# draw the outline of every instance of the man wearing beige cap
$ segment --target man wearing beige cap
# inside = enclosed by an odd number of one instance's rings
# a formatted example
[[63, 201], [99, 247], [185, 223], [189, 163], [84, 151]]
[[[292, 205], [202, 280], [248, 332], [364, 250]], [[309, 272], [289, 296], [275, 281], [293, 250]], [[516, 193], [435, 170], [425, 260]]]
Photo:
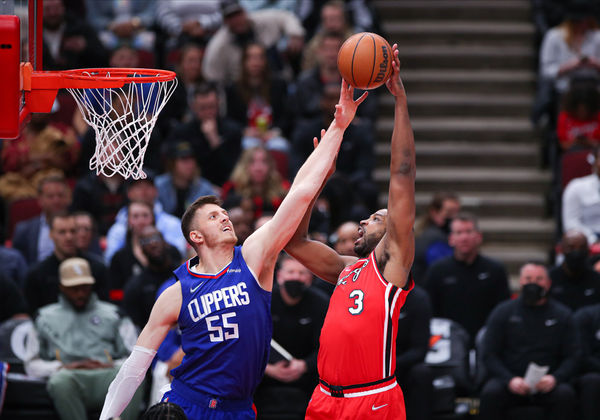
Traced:
[[[118, 307], [110, 303], [100, 301], [92, 289], [95, 282], [88, 261], [82, 258], [68, 258], [59, 265], [60, 291], [59, 301], [41, 308], [35, 322], [39, 343], [39, 353], [25, 363], [27, 374], [38, 377], [48, 378], [47, 389], [62, 420], [85, 419], [88, 411], [100, 411], [109, 385], [116, 374], [123, 358], [129, 354], [137, 337], [137, 331], [129, 319], [121, 316]], [[136, 419], [140, 402], [143, 395], [143, 388], [140, 388], [129, 407], [123, 414], [122, 419]]]

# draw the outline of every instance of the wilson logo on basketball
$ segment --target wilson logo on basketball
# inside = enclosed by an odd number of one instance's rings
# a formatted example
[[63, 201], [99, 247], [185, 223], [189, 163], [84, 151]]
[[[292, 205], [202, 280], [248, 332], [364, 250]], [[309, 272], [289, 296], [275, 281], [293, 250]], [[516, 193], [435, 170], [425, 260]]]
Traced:
[[380, 64], [379, 67], [379, 71], [374, 81], [374, 82], [378, 82], [383, 81], [387, 73], [388, 67], [388, 51], [387, 46], [383, 45], [381, 46], [382, 50], [383, 60]]

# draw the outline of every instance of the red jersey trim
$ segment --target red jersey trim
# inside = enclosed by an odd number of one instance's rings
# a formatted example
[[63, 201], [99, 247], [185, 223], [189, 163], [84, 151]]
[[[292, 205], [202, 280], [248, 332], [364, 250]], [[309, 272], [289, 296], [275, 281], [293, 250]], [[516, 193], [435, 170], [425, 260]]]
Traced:
[[226, 273], [232, 261], [229, 262], [222, 270], [215, 274], [208, 274], [196, 273], [192, 271], [189, 265], [191, 260], [187, 260], [186, 267], [189, 274], [193, 276], [198, 278], [209, 279], [215, 279], [220, 277]]

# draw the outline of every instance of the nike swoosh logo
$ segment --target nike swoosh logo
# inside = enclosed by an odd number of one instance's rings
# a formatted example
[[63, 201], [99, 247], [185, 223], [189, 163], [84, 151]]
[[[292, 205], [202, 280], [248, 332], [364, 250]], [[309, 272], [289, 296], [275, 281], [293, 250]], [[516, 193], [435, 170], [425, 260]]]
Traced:
[[389, 404], [384, 404], [380, 406], [378, 406], [372, 405], [372, 410], [375, 411], [380, 409], [388, 405]]
[[192, 288], [190, 288], [190, 293], [194, 293], [203, 283], [203, 282], [199, 284], [196, 287]]

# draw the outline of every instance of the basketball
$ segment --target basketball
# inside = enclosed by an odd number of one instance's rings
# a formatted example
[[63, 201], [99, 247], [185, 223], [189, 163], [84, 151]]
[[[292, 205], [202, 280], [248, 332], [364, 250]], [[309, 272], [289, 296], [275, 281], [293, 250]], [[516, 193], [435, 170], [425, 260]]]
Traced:
[[352, 86], [356, 88], [368, 90], [377, 88], [386, 82], [392, 71], [392, 49], [389, 44], [384, 38], [377, 34], [368, 32], [362, 32], [349, 37], [343, 44], [338, 53], [337, 63], [339, 71], [344, 79]]

